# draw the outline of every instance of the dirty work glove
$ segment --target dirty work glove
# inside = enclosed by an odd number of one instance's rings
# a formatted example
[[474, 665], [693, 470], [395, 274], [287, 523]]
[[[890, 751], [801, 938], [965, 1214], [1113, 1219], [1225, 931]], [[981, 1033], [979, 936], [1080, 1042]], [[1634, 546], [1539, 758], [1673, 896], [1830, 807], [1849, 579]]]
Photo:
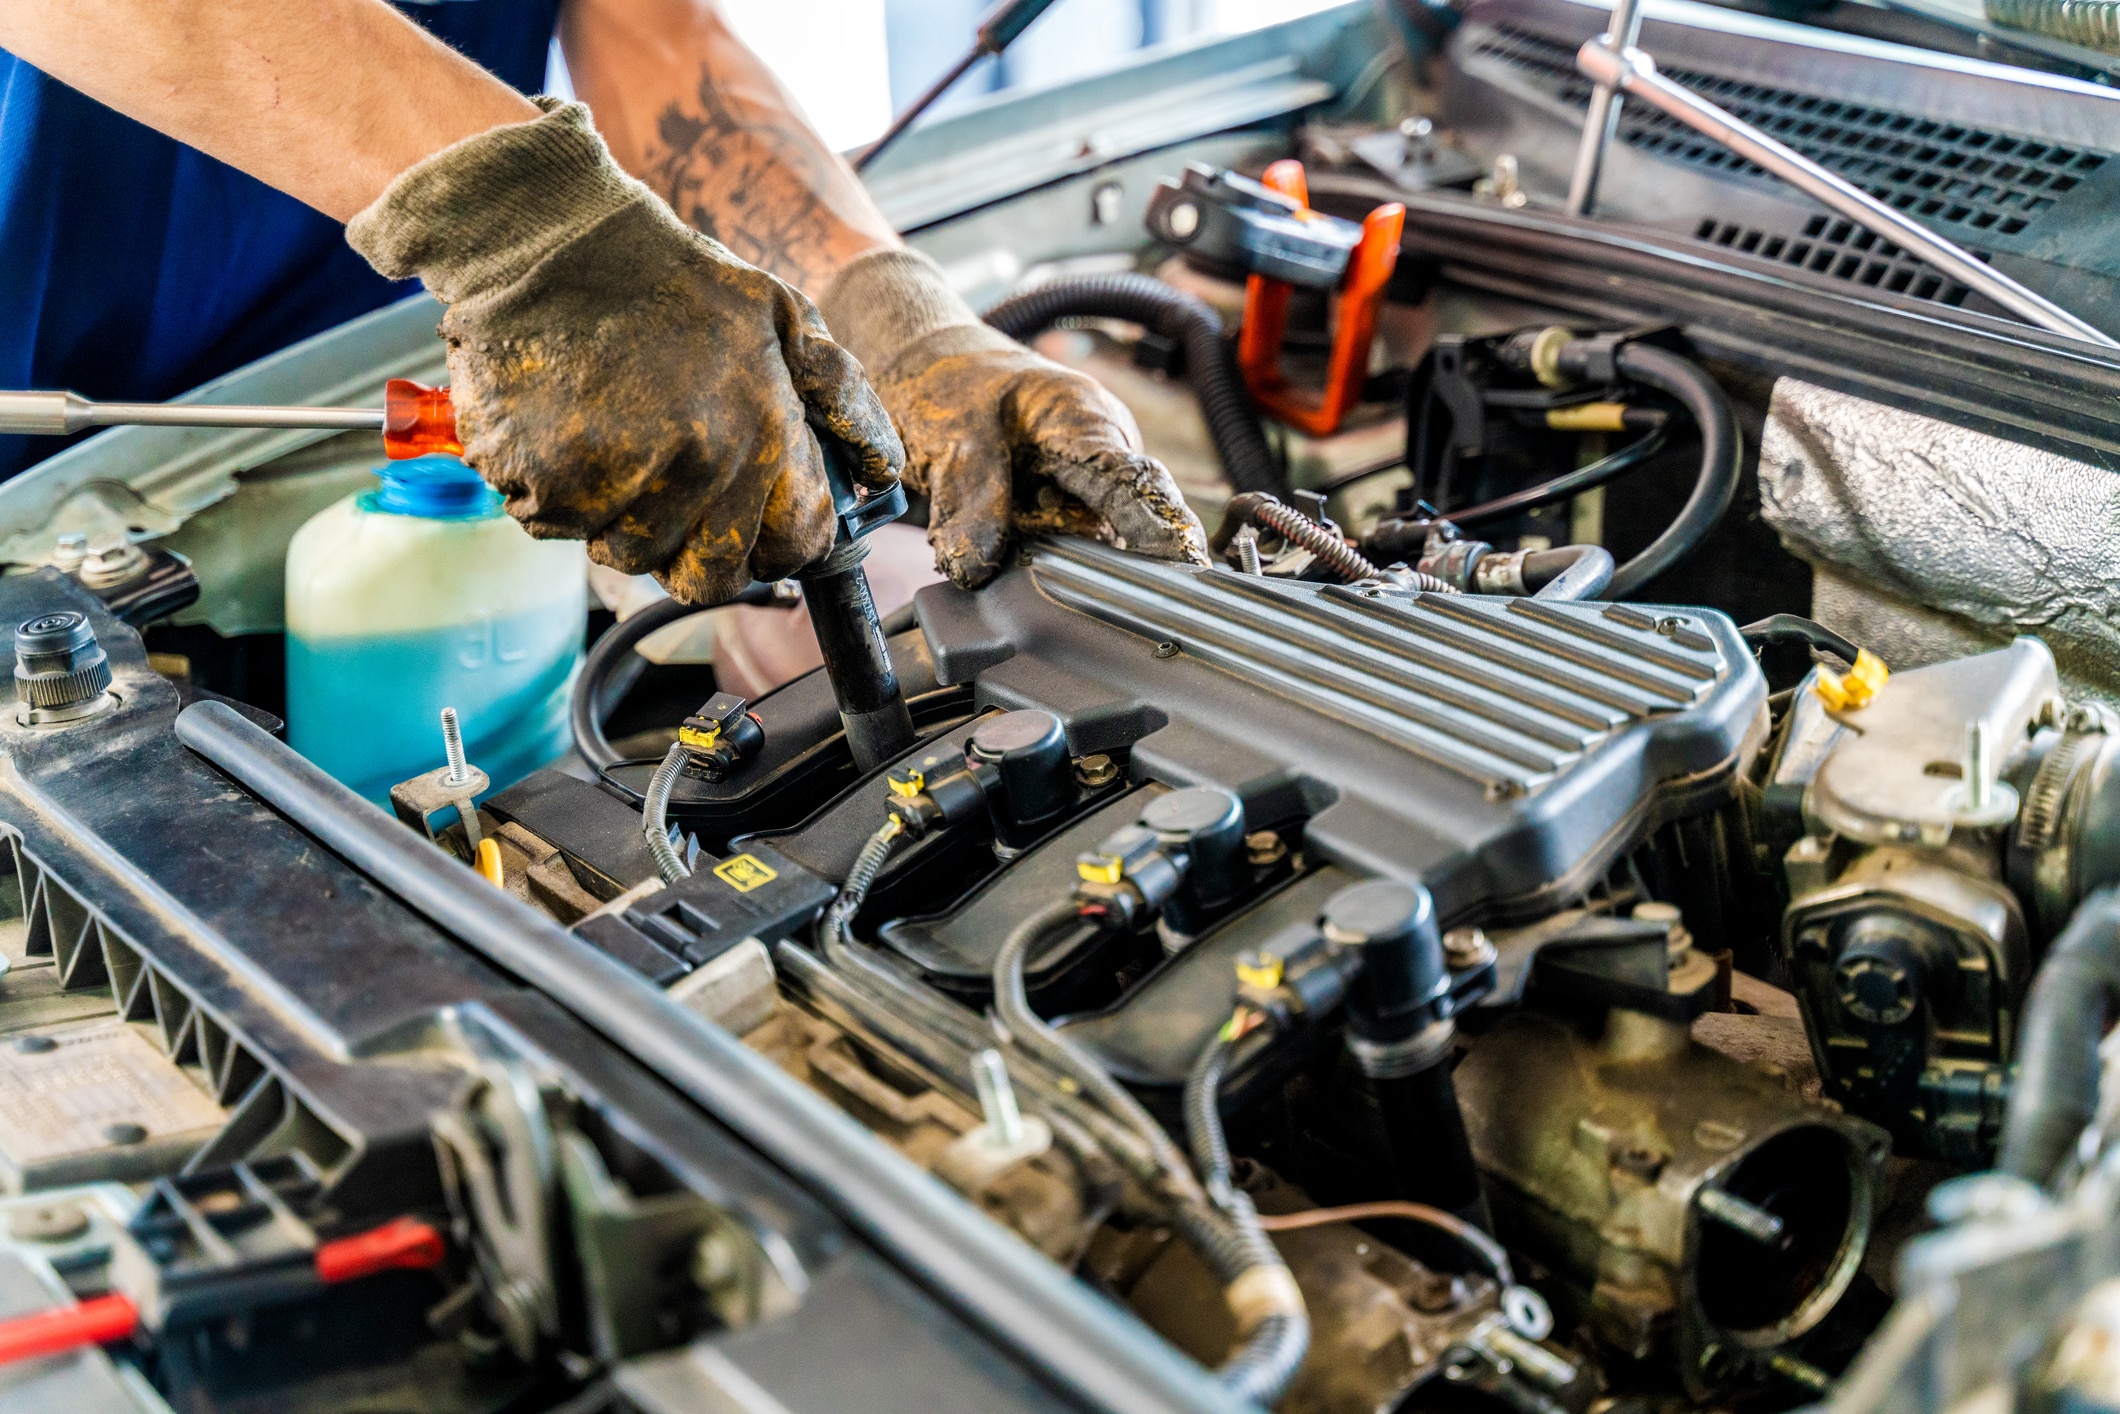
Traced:
[[931, 498], [930, 538], [939, 566], [959, 587], [974, 588], [991, 578], [1002, 563], [1011, 533], [1082, 533], [1163, 558], [1207, 564], [1205, 534], [1166, 469], [1143, 451], [1138, 429], [1124, 405], [1087, 375], [1062, 367], [981, 323], [930, 259], [913, 251], [894, 249], [866, 254], [840, 272], [819, 302], [832, 332], [868, 369], [906, 447], [907, 484]]
[[625, 573], [652, 573], [676, 599], [703, 604], [729, 598], [751, 581], [784, 578], [828, 551], [833, 537], [833, 515], [815, 427], [848, 443], [857, 480], [878, 489], [894, 483], [903, 455], [884, 411], [855, 360], [829, 338], [815, 310], [801, 294], [686, 226], [642, 184], [618, 170], [583, 106], [540, 99], [546, 116], [465, 139], [408, 170], [348, 225], [348, 241], [387, 277], [417, 275], [449, 307], [442, 324], [464, 457], [505, 498], [508, 511], [536, 537], [586, 539], [592, 559]]

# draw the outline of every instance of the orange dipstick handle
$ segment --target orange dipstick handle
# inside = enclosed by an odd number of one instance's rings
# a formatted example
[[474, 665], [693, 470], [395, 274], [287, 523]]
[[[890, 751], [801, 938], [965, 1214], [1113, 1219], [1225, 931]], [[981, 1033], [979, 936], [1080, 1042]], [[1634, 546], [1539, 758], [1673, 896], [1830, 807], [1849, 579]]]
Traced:
[[448, 387], [431, 388], [409, 379], [390, 379], [386, 385], [384, 443], [387, 456], [394, 461], [429, 455], [461, 456], [463, 447], [457, 435], [455, 412]]
[[[1406, 210], [1401, 203], [1387, 203], [1369, 212], [1339, 289], [1336, 324], [1325, 386], [1315, 399], [1299, 393], [1280, 370], [1280, 352], [1292, 286], [1255, 274], [1247, 280], [1245, 311], [1238, 348], [1240, 368], [1255, 400], [1270, 414], [1312, 436], [1329, 436], [1360, 398], [1385, 289], [1396, 266]], [[1286, 158], [1268, 166], [1261, 183], [1308, 209], [1307, 180], [1301, 162]]]

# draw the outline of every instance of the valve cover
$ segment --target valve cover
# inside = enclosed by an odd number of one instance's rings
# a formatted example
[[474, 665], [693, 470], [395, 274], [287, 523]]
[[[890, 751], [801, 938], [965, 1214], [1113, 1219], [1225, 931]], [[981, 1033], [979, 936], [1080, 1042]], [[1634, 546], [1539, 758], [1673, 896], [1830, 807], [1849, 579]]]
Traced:
[[1076, 753], [1130, 749], [1133, 778], [1171, 785], [1224, 785], [1248, 799], [1279, 798], [1307, 821], [1305, 848], [1358, 874], [1422, 881], [1453, 922], [1537, 916], [1579, 893], [1651, 829], [1719, 800], [1764, 731], [1766, 684], [1733, 624], [1712, 611], [1421, 593], [1377, 585], [1318, 585], [1157, 562], [1080, 541], [1050, 542], [976, 595], [936, 585], [916, 602], [941, 683], [973, 685], [981, 707], [1047, 709], [1063, 718]]

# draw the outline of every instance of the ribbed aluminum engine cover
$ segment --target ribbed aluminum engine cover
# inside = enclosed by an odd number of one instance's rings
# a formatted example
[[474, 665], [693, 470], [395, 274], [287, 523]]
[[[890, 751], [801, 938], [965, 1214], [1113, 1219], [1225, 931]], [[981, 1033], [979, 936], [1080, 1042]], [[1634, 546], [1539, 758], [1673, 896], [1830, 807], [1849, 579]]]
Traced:
[[1764, 727], [1765, 682], [1730, 620], [1711, 611], [1415, 593], [1384, 588], [1303, 584], [1165, 564], [1078, 541], [1052, 542], [983, 591], [923, 590], [918, 610], [943, 683], [974, 683], [982, 705], [1053, 710], [1067, 722], [1076, 752], [1130, 748], [1134, 776], [1173, 785], [1218, 784], [1309, 817], [1306, 850], [1363, 874], [1422, 880], [1451, 920], [1535, 916], [1580, 891], [1658, 824], [1720, 802]]

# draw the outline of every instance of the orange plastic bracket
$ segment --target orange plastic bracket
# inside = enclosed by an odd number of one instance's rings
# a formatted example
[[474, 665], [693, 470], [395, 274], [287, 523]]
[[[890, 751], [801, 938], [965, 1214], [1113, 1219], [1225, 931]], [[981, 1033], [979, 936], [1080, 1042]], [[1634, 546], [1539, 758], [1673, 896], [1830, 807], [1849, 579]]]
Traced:
[[384, 440], [386, 456], [394, 461], [435, 454], [461, 456], [464, 449], [458, 437], [453, 403], [448, 387], [431, 388], [409, 379], [392, 379], [386, 382]]
[[[1314, 397], [1292, 385], [1280, 368], [1280, 354], [1292, 285], [1255, 274], [1248, 278], [1243, 323], [1239, 338], [1239, 364], [1252, 397], [1266, 412], [1312, 436], [1330, 435], [1360, 398], [1385, 289], [1396, 266], [1406, 213], [1402, 203], [1388, 203], [1370, 211], [1340, 286], [1332, 346], [1324, 388]], [[1306, 176], [1301, 162], [1290, 159], [1274, 162], [1263, 175], [1261, 184], [1297, 202], [1309, 214]]]

